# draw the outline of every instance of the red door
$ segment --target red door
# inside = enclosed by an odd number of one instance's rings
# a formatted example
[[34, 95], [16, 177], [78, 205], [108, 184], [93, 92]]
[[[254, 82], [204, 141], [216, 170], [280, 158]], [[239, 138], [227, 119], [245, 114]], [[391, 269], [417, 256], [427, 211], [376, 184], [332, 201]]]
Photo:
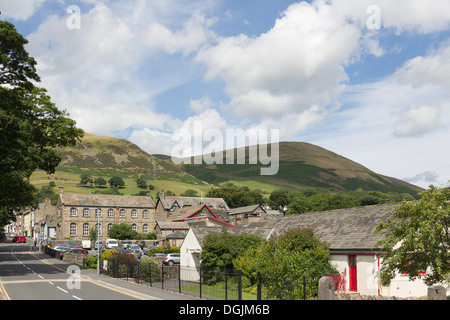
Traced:
[[357, 291], [357, 277], [356, 260], [356, 256], [352, 256], [349, 256], [349, 291]]

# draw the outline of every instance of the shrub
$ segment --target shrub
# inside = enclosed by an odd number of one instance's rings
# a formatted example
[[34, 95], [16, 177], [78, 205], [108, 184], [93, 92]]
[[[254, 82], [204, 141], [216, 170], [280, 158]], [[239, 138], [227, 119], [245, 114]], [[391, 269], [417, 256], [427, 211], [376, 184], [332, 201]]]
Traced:
[[134, 269], [138, 262], [138, 260], [132, 255], [125, 253], [119, 253], [115, 252], [109, 257], [108, 262], [108, 269], [110, 276], [121, 277], [129, 276], [134, 274]]
[[157, 262], [157, 261], [152, 258], [145, 256], [143, 257], [142, 257], [139, 263], [139, 277], [141, 280], [149, 282], [150, 280], [150, 271], [151, 273], [151, 278], [152, 282], [155, 281], [160, 281], [161, 279], [161, 268]]
[[85, 259], [86, 266], [89, 268], [97, 268], [97, 257], [96, 255], [93, 255], [89, 256], [89, 257]]

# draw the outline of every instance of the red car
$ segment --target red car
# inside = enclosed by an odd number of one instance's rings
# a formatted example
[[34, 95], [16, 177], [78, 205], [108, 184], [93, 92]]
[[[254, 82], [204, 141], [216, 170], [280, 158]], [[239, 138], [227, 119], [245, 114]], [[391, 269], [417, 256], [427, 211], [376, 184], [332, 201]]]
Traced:
[[26, 238], [22, 236], [15, 236], [12, 241], [14, 243], [26, 243]]

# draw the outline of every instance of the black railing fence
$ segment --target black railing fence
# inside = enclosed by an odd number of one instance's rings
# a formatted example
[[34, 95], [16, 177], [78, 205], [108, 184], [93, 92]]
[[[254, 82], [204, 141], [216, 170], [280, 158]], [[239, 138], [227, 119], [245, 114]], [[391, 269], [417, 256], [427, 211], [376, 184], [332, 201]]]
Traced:
[[113, 259], [108, 262], [107, 268], [101, 271], [110, 276], [152, 287], [207, 299], [228, 300], [304, 300], [317, 299], [318, 287], [318, 279], [304, 276], [294, 277], [287, 275], [276, 279], [272, 277], [263, 277], [260, 273], [256, 273], [256, 282], [254, 283], [241, 274], [241, 270], [229, 270], [207, 269], [200, 267], [188, 267], [177, 265], [170, 266], [160, 265], [155, 262], [130, 260], [125, 262]]

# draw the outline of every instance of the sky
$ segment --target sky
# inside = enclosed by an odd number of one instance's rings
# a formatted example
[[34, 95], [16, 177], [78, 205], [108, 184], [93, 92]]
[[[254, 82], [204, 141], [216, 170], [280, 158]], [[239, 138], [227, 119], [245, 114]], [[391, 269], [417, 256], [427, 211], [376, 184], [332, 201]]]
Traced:
[[[155, 1], [133, 0], [0, 0], [1, 19], [11, 22], [29, 42], [26, 49], [38, 61], [39, 86], [46, 88], [58, 107], [67, 111], [79, 127], [90, 133], [128, 139], [149, 153], [171, 154], [177, 142], [173, 138], [175, 132], [189, 132], [195, 138], [195, 125], [201, 124], [204, 131], [224, 132], [229, 129], [279, 130], [279, 141], [300, 141], [315, 144], [359, 163], [380, 174], [401, 179], [425, 188], [431, 184], [442, 186], [450, 180], [450, 14], [450, 0], [319, 0], [301, 1], [275, 0], [175, 0]], [[205, 136], [198, 137], [205, 144]]]

